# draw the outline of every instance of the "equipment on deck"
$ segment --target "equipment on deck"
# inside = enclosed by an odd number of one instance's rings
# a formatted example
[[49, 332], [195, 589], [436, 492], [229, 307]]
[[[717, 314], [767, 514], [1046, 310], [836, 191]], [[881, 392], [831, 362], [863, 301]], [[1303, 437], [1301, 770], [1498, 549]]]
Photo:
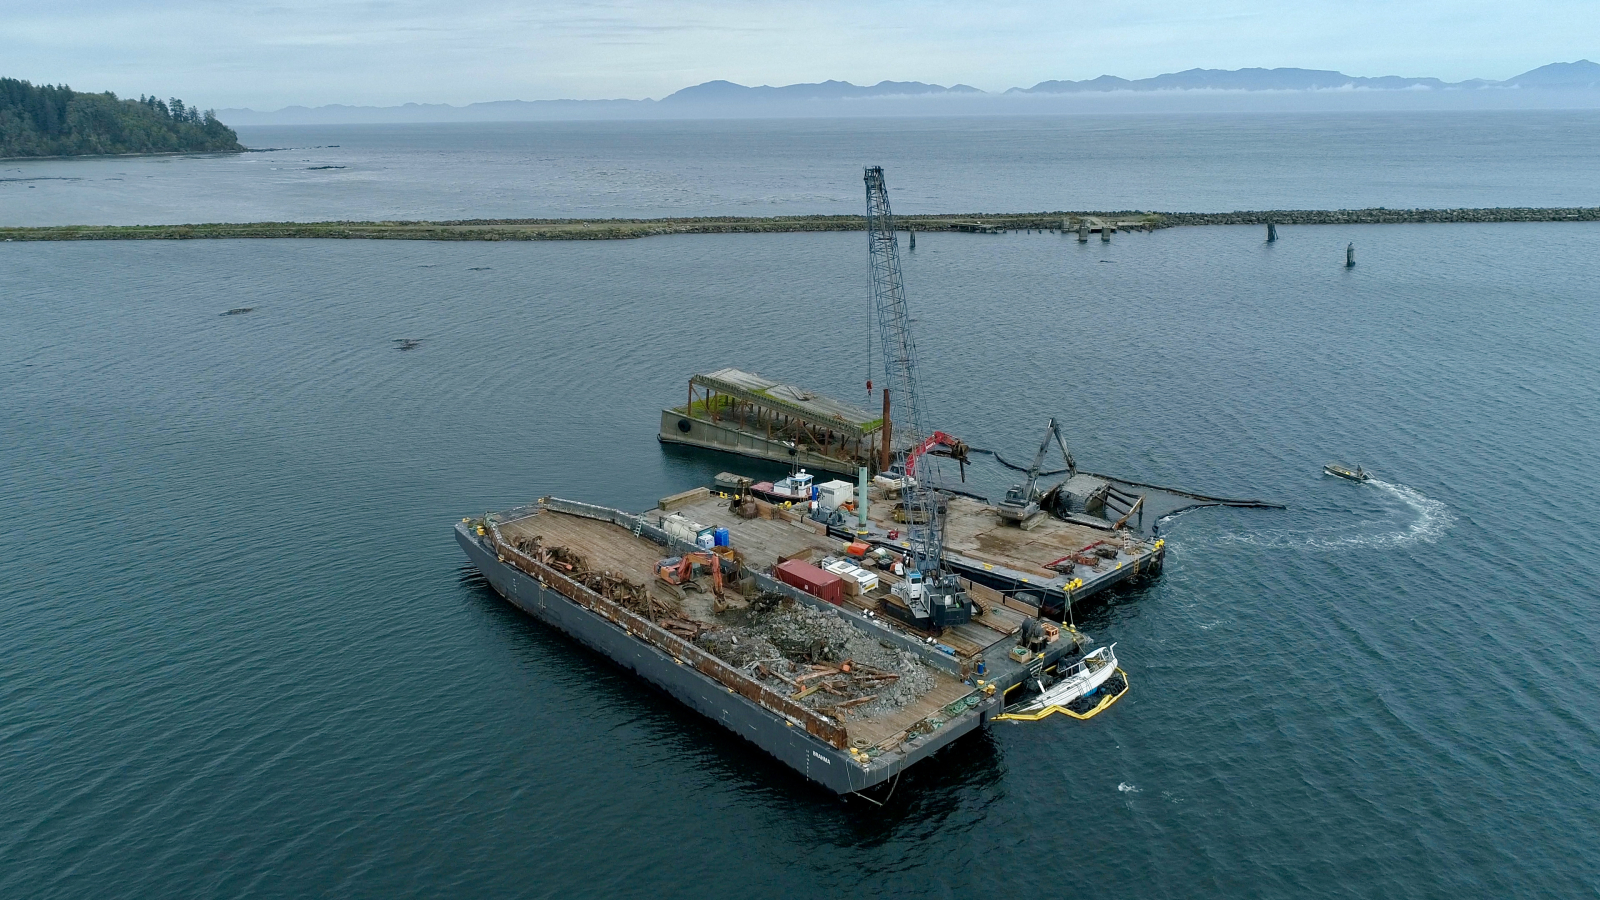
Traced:
[[969, 449], [966, 443], [942, 431], [937, 431], [907, 451], [903, 465], [904, 475], [908, 478], [914, 477], [916, 459], [940, 446], [946, 447], [946, 453], [964, 468], [969, 459]]
[[955, 574], [945, 568], [943, 556], [943, 535], [938, 502], [939, 472], [932, 458], [919, 471], [918, 458], [950, 436], [924, 430], [920, 409], [916, 356], [901, 270], [895, 226], [881, 166], [871, 166], [864, 171], [873, 297], [887, 377], [885, 387], [897, 397], [902, 409], [897, 425], [912, 449], [902, 460], [906, 476], [902, 504], [905, 512], [909, 570], [905, 578], [892, 587], [893, 598], [882, 605], [885, 612], [907, 619], [909, 624], [932, 631], [971, 621], [974, 606]]
[[720, 558], [713, 554], [696, 552], [687, 554], [681, 557], [669, 557], [658, 562], [656, 568], [657, 577], [666, 583], [675, 587], [681, 587], [694, 582], [694, 567], [698, 565], [707, 567], [712, 571], [715, 597], [722, 598], [724, 594], [723, 581]]
[[1009, 489], [1004, 499], [998, 505], [998, 512], [1001, 519], [1019, 525], [1027, 525], [1040, 511], [1037, 483], [1052, 436], [1060, 449], [1066, 463], [1069, 478], [1076, 474], [1075, 463], [1065, 444], [1056, 420], [1052, 417], [1049, 421], [1045, 436], [1027, 472], [1026, 481]]

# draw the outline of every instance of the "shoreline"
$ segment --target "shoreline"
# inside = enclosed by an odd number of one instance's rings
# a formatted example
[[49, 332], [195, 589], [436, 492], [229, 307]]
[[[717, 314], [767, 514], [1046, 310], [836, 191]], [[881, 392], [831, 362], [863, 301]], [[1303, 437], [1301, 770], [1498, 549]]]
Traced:
[[[100, 226], [91, 225], [0, 227], [0, 241], [248, 239], [392, 239], [453, 241], [466, 240], [613, 240], [677, 234], [836, 232], [864, 231], [864, 218], [858, 215], [763, 217], [682, 217], [643, 219], [478, 219], [439, 221], [353, 221], [223, 223], [171, 225]], [[1212, 225], [1287, 225], [1415, 224], [1600, 221], [1600, 207], [1305, 210], [1274, 210], [1203, 213], [1123, 211], [1094, 212], [1062, 211], [1032, 213], [911, 215], [896, 217], [900, 229], [930, 232], [1060, 230], [1065, 222], [1072, 229], [1083, 219], [1102, 220], [1124, 231]]]
[[261, 152], [250, 147], [231, 150], [183, 150], [161, 151], [135, 151], [123, 153], [53, 155], [49, 156], [0, 156], [0, 162], [18, 162], [51, 161], [88, 159], [119, 159], [137, 157], [191, 156], [202, 155], [226, 155], [256, 152]]

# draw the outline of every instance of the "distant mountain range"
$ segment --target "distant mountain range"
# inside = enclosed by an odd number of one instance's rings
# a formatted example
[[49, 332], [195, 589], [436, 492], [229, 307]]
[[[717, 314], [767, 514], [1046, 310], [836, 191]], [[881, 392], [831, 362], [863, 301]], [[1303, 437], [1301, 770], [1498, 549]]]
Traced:
[[1531, 70], [1504, 81], [1473, 80], [1451, 83], [1435, 78], [1416, 78], [1396, 76], [1367, 77], [1351, 76], [1335, 71], [1293, 68], [1221, 70], [1199, 68], [1134, 80], [1107, 75], [1085, 81], [1045, 81], [1028, 88], [1013, 88], [1005, 93], [1051, 93], [1186, 90], [1283, 91], [1356, 89], [1381, 90], [1518, 88], [1600, 88], [1600, 65], [1585, 59], [1570, 63], [1554, 63]]
[[776, 100], [830, 100], [878, 97], [905, 97], [941, 94], [986, 94], [977, 88], [961, 84], [950, 87], [919, 82], [882, 81], [872, 86], [858, 86], [849, 82], [832, 80], [819, 83], [807, 83], [776, 87], [766, 86], [750, 87], [723, 80], [717, 80], [682, 89], [664, 98], [663, 103], [679, 103], [762, 102]]
[[[241, 109], [220, 109], [218, 117], [234, 125], [521, 121], [530, 120], [603, 119], [888, 113], [928, 114], [942, 112], [973, 114], [1032, 111], [1004, 102], [1008, 98], [1155, 96], [1181, 103], [1207, 96], [1331, 97], [1337, 95], [1458, 97], [1469, 91], [1493, 102], [1538, 98], [1540, 102], [1561, 104], [1575, 92], [1600, 91], [1600, 65], [1586, 59], [1543, 66], [1502, 81], [1478, 79], [1452, 83], [1435, 78], [1391, 76], [1370, 77], [1350, 76], [1336, 71], [1293, 68], [1195, 69], [1132, 80], [1108, 75], [1082, 81], [1052, 80], [995, 94], [962, 84], [951, 86], [914, 82], [883, 81], [866, 87], [839, 80], [781, 86], [747, 86], [720, 79], [688, 87], [660, 99], [497, 101], [459, 106], [411, 103], [389, 107], [332, 105], [319, 107], [294, 106], [270, 112]], [[1566, 92], [1556, 98], [1550, 91]]]

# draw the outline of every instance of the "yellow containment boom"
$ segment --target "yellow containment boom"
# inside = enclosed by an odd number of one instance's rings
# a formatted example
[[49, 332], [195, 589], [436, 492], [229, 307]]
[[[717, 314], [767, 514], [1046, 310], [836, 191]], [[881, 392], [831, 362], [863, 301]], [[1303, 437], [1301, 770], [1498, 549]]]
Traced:
[[1059, 712], [1079, 720], [1088, 720], [1107, 709], [1128, 692], [1131, 685], [1125, 672], [1119, 667], [1115, 672], [1123, 678], [1123, 689], [1113, 694], [1107, 694], [1093, 708], [1081, 713], [1061, 705], [1051, 705], [1035, 711], [1012, 713], [1004, 713], [993, 718], [997, 721], [1003, 720], [1016, 721], [1039, 721]]

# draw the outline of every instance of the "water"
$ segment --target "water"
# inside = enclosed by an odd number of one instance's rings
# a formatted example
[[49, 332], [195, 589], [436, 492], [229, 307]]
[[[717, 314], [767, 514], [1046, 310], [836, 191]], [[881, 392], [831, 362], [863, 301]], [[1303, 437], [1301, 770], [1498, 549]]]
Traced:
[[[1287, 511], [1196, 510], [1169, 521], [1170, 561], [1162, 579], [1084, 612], [1080, 626], [1120, 645], [1133, 692], [1095, 721], [999, 725], [910, 770], [886, 810], [823, 795], [755, 750], [510, 608], [464, 566], [450, 523], [548, 493], [639, 509], [737, 462], [657, 446], [656, 417], [693, 372], [733, 363], [862, 400], [866, 253], [859, 234], [731, 235], [566, 244], [238, 241], [0, 245], [0, 487], [12, 524], [1, 532], [0, 894], [8, 897], [572, 895], [731, 896], [1575, 896], [1600, 889], [1594, 789], [1600, 757], [1595, 480], [1600, 339], [1595, 224], [1285, 228], [1273, 247], [1253, 228], [1179, 229], [1082, 246], [1056, 235], [923, 235], [905, 262], [930, 406], [943, 426], [1025, 457], [1054, 413], [1086, 468], [1214, 493], [1279, 500]], [[1319, 475], [1329, 458], [1365, 465], [1379, 480], [1362, 486]], [[972, 481], [994, 491], [1012, 475], [980, 459]], [[1341, 267], [1349, 240], [1361, 246], [1360, 266]]]
[[0, 225], [147, 224], [240, 221], [821, 214], [859, 214], [864, 199], [859, 170], [867, 162], [886, 166], [897, 211], [922, 213], [1148, 209], [1178, 211], [1368, 207], [1600, 206], [1600, 111], [1023, 117], [1018, 118], [541, 123], [430, 126], [258, 127], [238, 129], [246, 146], [289, 150], [238, 155], [0, 162]]
[[[1273, 246], [1254, 228], [1178, 229], [1083, 245], [1056, 235], [922, 235], [905, 261], [929, 405], [942, 426], [1024, 459], [1055, 414], [1085, 468], [1209, 493], [1279, 500], [1286, 511], [1199, 509], [1168, 521], [1169, 563], [1162, 579], [1083, 611], [1081, 627], [1118, 644], [1134, 690], [1093, 723], [998, 724], [908, 772], [886, 810], [831, 797], [504, 604], [464, 565], [449, 524], [550, 492], [635, 509], [741, 462], [657, 446], [657, 416], [693, 372], [737, 364], [865, 402], [867, 256], [859, 234], [722, 235], [590, 244], [456, 244], [316, 241], [0, 244], [0, 493], [13, 517], [0, 536], [0, 896], [791, 895], [1425, 896], [1592, 895], [1600, 890], [1594, 787], [1600, 757], [1595, 482], [1600, 224], [1284, 228]], [[1094, 118], [1025, 121], [680, 123], [248, 130], [247, 144], [322, 148], [234, 157], [0, 162], [0, 201], [0, 223], [860, 211], [860, 162], [884, 161], [900, 211], [1116, 206], [1176, 209], [1362, 206], [1595, 205], [1595, 113]], [[1329, 459], [1364, 465], [1377, 479], [1361, 486], [1319, 475]], [[979, 457], [970, 486], [998, 493], [1015, 475]]]

